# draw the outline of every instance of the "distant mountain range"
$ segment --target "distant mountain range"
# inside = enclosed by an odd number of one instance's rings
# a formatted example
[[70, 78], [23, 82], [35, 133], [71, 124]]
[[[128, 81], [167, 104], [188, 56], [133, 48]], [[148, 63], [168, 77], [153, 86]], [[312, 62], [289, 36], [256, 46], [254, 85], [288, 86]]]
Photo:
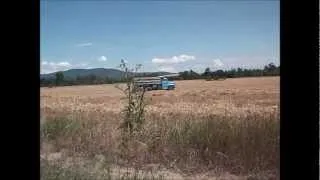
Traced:
[[[115, 69], [95, 68], [93, 69], [72, 69], [64, 71], [62, 71], [64, 75], [65, 79], [76, 79], [78, 75], [79, 76], [83, 76], [94, 75], [101, 78], [106, 78], [106, 77], [117, 80], [120, 79], [123, 74], [123, 71]], [[173, 74], [174, 73], [164, 72], [140, 72], [136, 74], [139, 75], [143, 74], [145, 76], [157, 76]], [[43, 79], [50, 79], [55, 78], [55, 76], [56, 72], [52, 73], [46, 74], [40, 74], [40, 78]]]

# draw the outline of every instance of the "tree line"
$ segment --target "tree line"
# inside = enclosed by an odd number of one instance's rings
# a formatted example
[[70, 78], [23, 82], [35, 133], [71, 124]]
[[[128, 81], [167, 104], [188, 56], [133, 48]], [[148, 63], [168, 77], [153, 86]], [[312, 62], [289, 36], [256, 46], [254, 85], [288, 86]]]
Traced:
[[222, 79], [229, 78], [248, 77], [269, 76], [279, 76], [280, 74], [280, 66], [276, 66], [275, 64], [271, 63], [267, 64], [269, 65], [265, 65], [263, 69], [255, 69], [237, 68], [229, 70], [222, 70], [220, 69], [212, 72], [208, 66], [203, 73], [198, 73], [192, 70], [188, 71], [180, 72], [178, 77], [171, 78], [174, 80], [182, 80], [203, 79]]
[[97, 76], [93, 74], [91, 74], [84, 76], [77, 76], [75, 79], [65, 78], [63, 72], [58, 72], [56, 73], [55, 74], [55, 78], [44, 78], [40, 79], [40, 86], [43, 87], [62, 86], [82, 85], [86, 85], [103, 84], [111, 84], [115, 83], [124, 82], [123, 80], [117, 80], [106, 77], [105, 78]]
[[[220, 70], [222, 69], [212, 71], [208, 66], [203, 73], [198, 73], [192, 70], [188, 71], [179, 72], [179, 76], [169, 78], [172, 80], [183, 80], [202, 79], [213, 80], [229, 78], [248, 77], [271, 76], [280, 76], [280, 66], [277, 66], [272, 63], [267, 64], [269, 65], [265, 65], [263, 69], [253, 69], [239, 68], [228, 70]], [[43, 87], [61, 86], [84, 85], [103, 84], [107, 84], [120, 83], [125, 81], [121, 79], [113, 79], [108, 77], [104, 78], [92, 74], [85, 76], [78, 76], [74, 79], [69, 79], [64, 77], [63, 72], [55, 72], [55, 78], [49, 79], [40, 79], [40, 86]], [[146, 74], [142, 73], [137, 76], [143, 76]]]

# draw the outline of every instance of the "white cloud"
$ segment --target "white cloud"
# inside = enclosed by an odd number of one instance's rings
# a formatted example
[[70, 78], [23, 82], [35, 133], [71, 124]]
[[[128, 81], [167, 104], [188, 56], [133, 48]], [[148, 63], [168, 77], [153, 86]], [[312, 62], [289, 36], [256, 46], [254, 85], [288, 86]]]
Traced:
[[42, 74], [45, 73], [50, 73], [60, 71], [64, 71], [69, 69], [78, 68], [86, 68], [88, 64], [84, 63], [76, 64], [72, 64], [68, 62], [64, 61], [60, 62], [54, 62], [42, 61], [40, 70]]
[[152, 59], [152, 63], [159, 64], [176, 64], [192, 60], [196, 59], [195, 56], [193, 56], [182, 54], [183, 55], [175, 56], [174, 56], [170, 58], [154, 58]]
[[57, 65], [63, 67], [71, 67], [71, 64], [68, 62], [60, 62], [55, 65]]
[[223, 66], [224, 66], [224, 65], [220, 59], [214, 59], [213, 61], [213, 65], [215, 68], [219, 68]]
[[124, 63], [128, 64], [129, 62], [126, 60], [124, 60]]
[[98, 61], [103, 62], [103, 61], [107, 61], [107, 58], [104, 56], [102, 56], [98, 58]]
[[263, 68], [264, 66], [265, 65], [271, 62], [274, 62], [275, 64], [279, 64], [279, 58], [274, 56], [264, 56], [254, 55], [248, 56], [249, 55], [245, 56], [229, 57], [224, 57], [223, 59], [226, 65], [225, 66], [229, 67], [226, 69], [235, 68], [239, 68], [237, 67], [246, 68]]
[[203, 73], [204, 71], [208, 66], [207, 66], [204, 64], [194, 64], [193, 66], [192, 64], [190, 68], [185, 68], [186, 70], [190, 69], [198, 73]]
[[87, 67], [88, 64], [86, 63], [80, 63], [79, 66], [82, 67]]
[[[275, 56], [250, 55], [225, 56], [223, 57], [220, 56], [215, 58], [197, 58], [197, 61], [185, 61], [186, 57], [191, 55], [184, 56], [180, 55], [181, 56], [175, 56], [171, 58], [154, 58], [150, 63], [153, 71], [161, 71], [163, 70], [171, 72], [172, 69], [179, 72], [183, 71], [187, 71], [191, 69], [199, 73], [203, 73], [208, 66], [211, 70], [215, 71], [219, 69], [223, 69], [224, 70], [228, 69], [241, 67], [242, 68], [263, 68], [267, 63], [274, 62], [277, 66], [279, 63], [279, 58]], [[176, 60], [180, 58], [185, 60]]]
[[90, 43], [81, 43], [76, 45], [77, 47], [81, 47], [92, 46], [93, 44], [89, 42]]
[[158, 70], [161, 71], [174, 73], [178, 71], [172, 66], [162, 66], [164, 67], [159, 67]]

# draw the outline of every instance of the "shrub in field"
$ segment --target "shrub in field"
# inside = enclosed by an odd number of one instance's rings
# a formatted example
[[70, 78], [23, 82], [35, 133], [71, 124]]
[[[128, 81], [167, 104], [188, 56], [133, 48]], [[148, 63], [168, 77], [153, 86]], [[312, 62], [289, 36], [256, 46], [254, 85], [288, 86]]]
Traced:
[[[122, 60], [120, 66], [120, 68], [124, 71], [124, 75], [123, 78], [126, 83], [126, 87], [121, 89], [118, 85], [117, 88], [119, 89], [124, 93], [126, 100], [126, 104], [123, 110], [123, 121], [120, 127], [122, 129], [130, 134], [131, 134], [135, 131], [140, 131], [144, 122], [145, 106], [144, 98], [145, 90], [143, 89], [138, 88], [135, 86], [132, 74], [133, 74], [131, 69], [130, 71], [124, 60]], [[135, 71], [136, 69], [137, 72], [141, 65], [137, 65]]]
[[[128, 154], [129, 146], [128, 141], [133, 141], [133, 137], [137, 134], [139, 134], [142, 129], [145, 118], [145, 108], [146, 104], [144, 100], [145, 90], [144, 88], [138, 88], [135, 84], [133, 77], [133, 70], [131, 70], [127, 67], [127, 63], [123, 60], [121, 60], [120, 68], [124, 71], [124, 75], [122, 79], [127, 83], [125, 88], [116, 87], [124, 93], [126, 99], [124, 108], [122, 111], [122, 122], [120, 128], [122, 131], [122, 141], [121, 146], [122, 144], [122, 150], [125, 150], [125, 154]], [[137, 72], [141, 65], [136, 65], [135, 72]]]

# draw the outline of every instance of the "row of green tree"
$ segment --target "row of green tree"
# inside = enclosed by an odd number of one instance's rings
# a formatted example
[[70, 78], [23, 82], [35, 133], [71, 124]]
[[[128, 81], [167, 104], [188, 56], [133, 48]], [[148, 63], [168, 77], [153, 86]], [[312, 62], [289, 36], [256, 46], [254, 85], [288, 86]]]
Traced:
[[271, 63], [267, 64], [269, 65], [265, 65], [263, 69], [249, 69], [243, 68], [245, 69], [239, 68], [228, 70], [222, 70], [220, 69], [215, 71], [211, 71], [209, 67], [205, 69], [206, 70], [202, 73], [198, 73], [192, 70], [188, 71], [180, 72], [178, 77], [175, 77], [171, 79], [178, 80], [182, 80], [203, 79], [216, 79], [227, 78], [248, 77], [269, 76], [279, 76], [280, 74], [280, 66], [276, 66], [275, 64]]
[[72, 79], [64, 77], [64, 75], [62, 72], [58, 72], [56, 73], [55, 74], [55, 78], [50, 78], [44, 79], [45, 78], [40, 79], [40, 86], [43, 87], [62, 86], [82, 85], [86, 85], [103, 84], [112, 84], [118, 82], [124, 82], [120, 80], [115, 80], [107, 77], [105, 78], [100, 77], [93, 74], [92, 74], [85, 76], [77, 76], [76, 79]]
[[[262, 69], [244, 69], [240, 68], [228, 70], [220, 70], [212, 71], [207, 67], [203, 73], [198, 73], [192, 70], [188, 71], [180, 72], [179, 76], [170, 78], [170, 79], [175, 80], [181, 80], [204, 79], [222, 79], [229, 78], [246, 77], [269, 76], [280, 76], [280, 66], [277, 66], [272, 63], [267, 65]], [[42, 87], [61, 86], [82, 85], [105, 84], [109, 84], [123, 82], [123, 80], [117, 80], [109, 78], [108, 77], [104, 78], [97, 76], [93, 74], [85, 76], [79, 76], [75, 79], [71, 79], [65, 78], [62, 72], [58, 72], [55, 74], [55, 78], [49, 79], [40, 79], [40, 86]]]

